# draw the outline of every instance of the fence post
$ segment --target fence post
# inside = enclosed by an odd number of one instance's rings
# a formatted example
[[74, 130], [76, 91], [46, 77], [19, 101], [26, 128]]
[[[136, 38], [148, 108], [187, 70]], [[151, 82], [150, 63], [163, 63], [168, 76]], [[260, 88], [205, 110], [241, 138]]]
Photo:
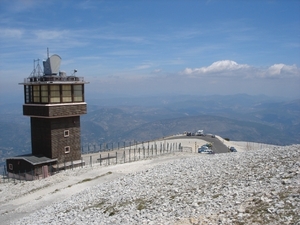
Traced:
[[116, 165], [117, 163], [117, 151], [116, 153]]
[[[52, 176], [52, 171], [51, 164], [49, 164], [48, 167], [50, 176]], [[25, 178], [26, 178], [26, 169], [25, 171]], [[25, 179], [25, 180], [26, 180], [26, 179]]]
[[90, 156], [90, 165], [92, 168], [92, 156]]
[[110, 154], [108, 152], [108, 165], [110, 165]]
[[131, 150], [129, 148], [129, 162], [131, 162]]
[[124, 164], [126, 160], [125, 159], [125, 149], [124, 152], [124, 158], [123, 156], [124, 160]]
[[3, 182], [5, 182], [4, 177], [6, 169], [6, 162], [3, 166]]
[[102, 165], [101, 154], [100, 153], [100, 158], [99, 159], [100, 163], [100, 167]]

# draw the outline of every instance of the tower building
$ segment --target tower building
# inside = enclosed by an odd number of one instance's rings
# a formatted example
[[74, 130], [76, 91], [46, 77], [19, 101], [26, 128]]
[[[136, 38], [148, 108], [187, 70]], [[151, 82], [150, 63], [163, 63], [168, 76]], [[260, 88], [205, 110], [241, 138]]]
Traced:
[[[65, 72], [59, 71], [61, 62], [61, 57], [55, 54], [48, 58], [43, 63], [44, 70], [41, 69], [37, 59], [34, 63], [34, 69], [30, 76], [24, 79], [24, 83], [19, 83], [24, 86], [24, 94], [23, 115], [30, 116], [32, 153], [31, 155], [14, 157], [7, 160], [8, 172], [15, 172], [14, 167], [18, 167], [16, 161], [19, 160], [18, 166], [22, 160], [33, 165], [32, 161], [41, 161], [41, 164], [46, 161], [52, 165], [55, 160], [57, 164], [69, 162], [73, 162], [81, 159], [80, 115], [87, 114], [87, 105], [85, 101], [85, 82], [83, 77], [79, 77], [75, 75], [78, 70], [74, 70], [73, 75], [67, 76]], [[10, 164], [12, 169], [14, 171], [10, 171]], [[18, 168], [20, 172], [23, 168]], [[36, 61], [38, 62], [35, 67]]]

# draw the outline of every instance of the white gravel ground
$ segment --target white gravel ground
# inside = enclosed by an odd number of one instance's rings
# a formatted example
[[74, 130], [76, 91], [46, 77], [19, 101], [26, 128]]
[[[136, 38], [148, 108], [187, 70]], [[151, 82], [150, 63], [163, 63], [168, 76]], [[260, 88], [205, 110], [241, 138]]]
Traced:
[[49, 178], [30, 182], [0, 183], [0, 218], [1, 224], [300, 224], [300, 145], [296, 145], [281, 147], [259, 146], [259, 150], [249, 150], [249, 145], [230, 142], [236, 146], [244, 146], [243, 150], [236, 153], [230, 153], [211, 155], [205, 155], [193, 153], [174, 153], [156, 158], [131, 163], [108, 166], [88, 167], [65, 171]]

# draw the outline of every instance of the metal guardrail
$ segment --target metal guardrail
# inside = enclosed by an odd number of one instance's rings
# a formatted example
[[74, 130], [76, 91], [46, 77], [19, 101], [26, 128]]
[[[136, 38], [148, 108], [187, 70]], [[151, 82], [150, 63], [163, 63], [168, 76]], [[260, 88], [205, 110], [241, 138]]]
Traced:
[[70, 82], [85, 82], [84, 79], [84, 77], [70, 76], [60, 76], [54, 75], [52, 76], [36, 76], [32, 77], [24, 78], [24, 84], [45, 83], [51, 83]]

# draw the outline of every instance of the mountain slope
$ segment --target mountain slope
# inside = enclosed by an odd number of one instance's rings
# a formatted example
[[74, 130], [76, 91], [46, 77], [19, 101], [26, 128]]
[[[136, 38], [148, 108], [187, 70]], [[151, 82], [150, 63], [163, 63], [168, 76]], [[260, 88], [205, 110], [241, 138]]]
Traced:
[[[88, 109], [88, 114], [81, 117], [81, 136], [82, 144], [94, 144], [139, 141], [146, 141], [187, 131], [194, 132], [201, 128], [207, 133], [213, 133], [233, 140], [250, 141], [271, 144], [288, 145], [300, 142], [300, 100], [285, 100], [261, 96], [252, 96], [240, 94], [241, 95], [221, 96], [165, 96], [91, 100], [87, 99]], [[0, 164], [2, 168], [4, 159], [9, 156], [22, 154], [31, 152], [30, 135], [30, 118], [22, 115], [22, 103], [1, 105], [0, 110], [0, 152], [1, 160]]]

